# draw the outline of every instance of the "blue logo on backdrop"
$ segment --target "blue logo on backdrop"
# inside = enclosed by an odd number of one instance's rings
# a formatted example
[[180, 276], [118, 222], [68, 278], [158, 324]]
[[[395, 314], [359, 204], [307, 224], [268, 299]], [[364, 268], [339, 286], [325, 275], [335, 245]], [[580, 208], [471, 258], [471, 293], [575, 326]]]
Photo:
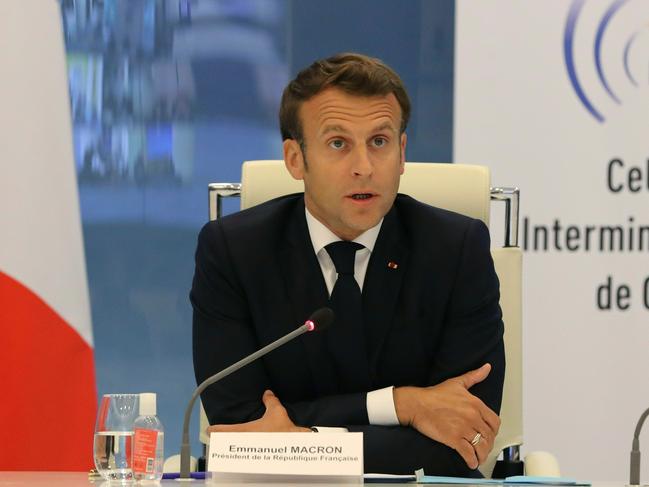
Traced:
[[[579, 80], [575, 66], [574, 49], [573, 45], [576, 25], [586, 0], [574, 0], [570, 8], [565, 26], [563, 48], [566, 67], [570, 81], [580, 101], [589, 113], [600, 122], [606, 121], [601, 111], [593, 105]], [[602, 65], [602, 42], [606, 31], [612, 19], [623, 6], [628, 3], [628, 0], [615, 0], [606, 9], [597, 26], [594, 45], [594, 61], [598, 78], [604, 90], [610, 99], [618, 105], [622, 105], [622, 101], [610, 86]], [[647, 28], [646, 24], [642, 29], [633, 32], [624, 43], [624, 48], [621, 54], [622, 64], [626, 77], [632, 85], [637, 87], [638, 83], [629, 66], [629, 53], [640, 32]]]

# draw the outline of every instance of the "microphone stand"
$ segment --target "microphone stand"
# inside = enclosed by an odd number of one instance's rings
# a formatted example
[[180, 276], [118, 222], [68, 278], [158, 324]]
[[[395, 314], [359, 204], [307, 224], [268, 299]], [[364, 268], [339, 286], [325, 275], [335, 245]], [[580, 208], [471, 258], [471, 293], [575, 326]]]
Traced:
[[[306, 332], [313, 331], [316, 327], [317, 320], [315, 319], [316, 312], [313, 317], [295, 330], [221, 371], [202, 382], [195, 390], [185, 411], [184, 417], [181, 448], [180, 454], [181, 458], [180, 463], [180, 479], [190, 479], [190, 459], [191, 453], [189, 441], [189, 424], [194, 404], [196, 400], [205, 389], [212, 384], [222, 379], [243, 367], [289, 341]], [[322, 324], [318, 323], [319, 329], [324, 329], [324, 324], [325, 318], [331, 321], [333, 318], [333, 312], [327, 308], [322, 308], [327, 310], [324, 316], [320, 316], [324, 319]]]
[[632, 449], [630, 455], [630, 477], [629, 486], [640, 486], [640, 458], [639, 437], [643, 424], [649, 413], [649, 409], [646, 409], [640, 417], [636, 426], [632, 443]]

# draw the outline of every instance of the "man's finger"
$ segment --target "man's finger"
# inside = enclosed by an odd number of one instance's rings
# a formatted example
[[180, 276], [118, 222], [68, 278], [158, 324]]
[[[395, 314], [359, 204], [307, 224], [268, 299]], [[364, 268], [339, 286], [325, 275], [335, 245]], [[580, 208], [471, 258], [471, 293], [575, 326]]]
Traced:
[[489, 427], [492, 433], [490, 436], [495, 437], [498, 433], [501, 421], [499, 417], [495, 412], [485, 405], [481, 410], [481, 414], [482, 418]]
[[470, 442], [463, 439], [461, 439], [455, 449], [462, 457], [468, 466], [472, 469], [476, 469], [479, 464], [476, 452]]
[[470, 436], [465, 436], [466, 439], [471, 440], [475, 431], [479, 431], [487, 434], [492, 438], [496, 436], [498, 432], [500, 423], [500, 419], [496, 413], [494, 412], [476, 396], [472, 396], [473, 408], [474, 414], [468, 415], [466, 417], [465, 427], [470, 428], [465, 433]]
[[271, 408], [280, 405], [281, 407], [281, 403], [271, 390], [266, 390], [263, 395], [262, 397], [262, 401], [267, 411]]
[[270, 390], [265, 390], [262, 396], [262, 400], [265, 405], [268, 402], [272, 401], [273, 398], [277, 399], [273, 392]]
[[462, 381], [466, 389], [469, 389], [476, 384], [483, 381], [489, 374], [491, 370], [491, 366], [488, 362], [479, 368], [468, 372], [458, 377], [462, 380]]
[[482, 465], [486, 460], [493, 447], [493, 437], [488, 435], [482, 434], [480, 441], [473, 445], [480, 465]]

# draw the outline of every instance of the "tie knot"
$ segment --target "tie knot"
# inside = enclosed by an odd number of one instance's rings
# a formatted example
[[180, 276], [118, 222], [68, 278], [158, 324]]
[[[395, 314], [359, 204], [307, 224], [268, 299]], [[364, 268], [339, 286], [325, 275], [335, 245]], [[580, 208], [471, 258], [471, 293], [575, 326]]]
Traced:
[[343, 274], [354, 275], [354, 264], [356, 251], [365, 247], [359, 243], [348, 241], [338, 241], [327, 245], [325, 248], [332, 260], [336, 268], [337, 274]]

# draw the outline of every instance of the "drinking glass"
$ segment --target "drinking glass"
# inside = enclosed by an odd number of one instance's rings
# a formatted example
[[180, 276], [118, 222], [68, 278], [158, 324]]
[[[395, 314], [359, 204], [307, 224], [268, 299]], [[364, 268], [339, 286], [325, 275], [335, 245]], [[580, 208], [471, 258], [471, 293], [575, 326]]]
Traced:
[[133, 479], [132, 464], [133, 424], [139, 413], [139, 394], [105, 394], [101, 400], [96, 423], [94, 439], [94, 460], [96, 468], [103, 478], [110, 481], [131, 482]]

